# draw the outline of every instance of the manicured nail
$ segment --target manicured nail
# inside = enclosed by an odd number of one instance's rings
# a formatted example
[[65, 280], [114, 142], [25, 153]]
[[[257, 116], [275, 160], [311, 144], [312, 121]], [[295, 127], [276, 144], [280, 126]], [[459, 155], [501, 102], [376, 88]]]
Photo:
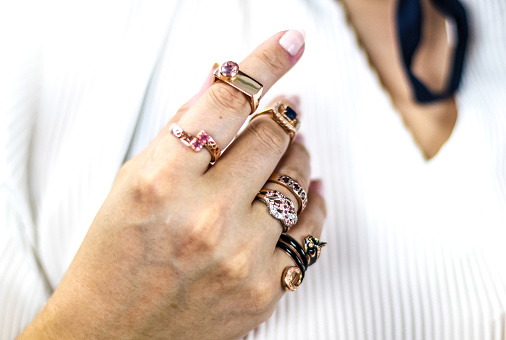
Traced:
[[305, 32], [302, 30], [292, 30], [285, 31], [285, 34], [280, 38], [279, 43], [285, 50], [293, 56], [297, 55], [303, 46], [305, 41]]
[[318, 179], [314, 179], [316, 180], [312, 180], [310, 184], [310, 188], [309, 189], [316, 192], [322, 196], [323, 198], [324, 196], [324, 189], [322, 180]]

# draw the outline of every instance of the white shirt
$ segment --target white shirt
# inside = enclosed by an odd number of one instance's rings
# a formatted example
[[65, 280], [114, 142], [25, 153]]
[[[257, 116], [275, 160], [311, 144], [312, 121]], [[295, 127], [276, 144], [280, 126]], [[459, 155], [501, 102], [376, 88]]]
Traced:
[[9, 53], [0, 57], [0, 141], [0, 339], [13, 339], [34, 318], [64, 274], [124, 160], [139, 152], [187, 99], [197, 92], [213, 62], [241, 61], [256, 45], [280, 30], [302, 27], [307, 34], [305, 55], [294, 69], [273, 87], [262, 103], [279, 94], [298, 94], [301, 98], [302, 130], [312, 155], [314, 175], [324, 180], [329, 213], [322, 239], [328, 242], [317, 265], [311, 267], [302, 286], [294, 293], [287, 293], [271, 319], [249, 334], [247, 339], [501, 339], [506, 339], [506, 142], [506, 6], [503, 0], [466, 0], [472, 33], [463, 83], [457, 97], [459, 115], [450, 139], [432, 160], [425, 160], [360, 48], [339, 4], [333, 0], [107, 1], [25, 1], [0, 5], [2, 44]]

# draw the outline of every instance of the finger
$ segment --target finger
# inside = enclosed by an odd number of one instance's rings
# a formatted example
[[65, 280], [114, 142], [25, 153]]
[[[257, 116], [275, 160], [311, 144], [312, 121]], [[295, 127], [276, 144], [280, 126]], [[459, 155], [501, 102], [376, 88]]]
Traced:
[[[224, 82], [217, 82], [209, 88], [181, 118], [178, 123], [186, 132], [195, 135], [201, 130], [205, 130], [217, 143], [222, 148], [226, 147], [237, 133], [250, 113], [251, 109], [249, 101], [245, 95]], [[258, 47], [240, 64], [240, 70], [263, 85], [264, 95], [274, 84], [279, 79], [292, 68], [302, 55], [304, 48], [304, 37], [302, 33], [294, 30], [277, 33]], [[193, 154], [189, 148], [185, 148], [180, 145], [176, 147], [175, 143], [182, 144], [174, 137], [169, 148], [180, 153], [181, 159], [180, 163], [184, 165], [185, 171], [194, 171], [202, 173], [206, 171], [210, 156], [204, 152]]]
[[[301, 142], [300, 138], [292, 144], [290, 148], [286, 150], [290, 140], [290, 136], [286, 132], [270, 115], [261, 115], [251, 121], [236, 139], [229, 147], [220, 160], [206, 175], [210, 175], [214, 182], [223, 187], [233, 189], [241, 186], [242, 199], [252, 201], [274, 171], [289, 176], [302, 184], [306, 191], [310, 176], [309, 154]], [[278, 101], [291, 106], [297, 113], [299, 109], [292, 103], [287, 101], [285, 97], [277, 97], [270, 106]], [[295, 200], [297, 198], [285, 188], [280, 191]], [[244, 186], [244, 174], [248, 174], [248, 185]], [[269, 187], [278, 190], [279, 186], [274, 186], [269, 183]], [[297, 98], [292, 101], [298, 102]]]
[[310, 160], [310, 155], [305, 146], [303, 136], [300, 134], [295, 137], [294, 141], [282, 158], [278, 164], [273, 174], [269, 177], [268, 181], [262, 188], [280, 191], [287, 197], [294, 202], [296, 211], [300, 214], [304, 207], [307, 200], [307, 193], [309, 181], [311, 173]]
[[[320, 238], [322, 231], [324, 222], [326, 215], [326, 207], [323, 192], [322, 181], [311, 181], [308, 194], [309, 196], [309, 200], [307, 208], [300, 216], [298, 222], [287, 234], [294, 238], [303, 248], [304, 246], [304, 238], [309, 235]], [[291, 257], [282, 249], [276, 248], [274, 252], [274, 258], [272, 270], [273, 275], [277, 274], [280, 280], [284, 269], [295, 264]], [[280, 291], [281, 292], [285, 291], [283, 287]], [[321, 251], [324, 253], [325, 249]]]
[[191, 99], [181, 106], [175, 115], [171, 119], [169, 122], [169, 125], [173, 123], [178, 122], [183, 116], [196, 102], [211, 86], [213, 83], [213, 75], [215, 70], [219, 67], [219, 63], [214, 63], [211, 69], [207, 75], [205, 80], [199, 92], [194, 95]]

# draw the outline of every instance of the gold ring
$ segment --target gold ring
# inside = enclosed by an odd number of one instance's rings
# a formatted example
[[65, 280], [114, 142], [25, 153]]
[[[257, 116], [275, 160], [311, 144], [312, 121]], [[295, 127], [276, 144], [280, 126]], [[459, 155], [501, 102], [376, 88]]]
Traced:
[[251, 114], [257, 109], [263, 92], [263, 85], [241, 71], [239, 69], [239, 65], [233, 61], [229, 61], [224, 63], [218, 68], [215, 70], [213, 83], [215, 83], [219, 80], [229, 85], [243, 93], [249, 100], [251, 108]]
[[286, 197], [280, 192], [276, 190], [267, 190], [263, 189], [256, 195], [256, 199], [260, 200], [263, 203], [268, 207], [269, 213], [272, 216], [280, 222], [283, 228], [283, 232], [287, 232], [291, 227], [297, 223], [298, 219], [295, 209], [294, 203], [290, 199]]
[[282, 277], [282, 286], [287, 290], [294, 291], [301, 285], [302, 281], [302, 273], [301, 269], [297, 266], [293, 266], [289, 267], [286, 267], [283, 272]]
[[269, 177], [268, 182], [276, 183], [281, 185], [288, 189], [293, 193], [296, 198], [298, 203], [298, 207], [297, 214], [300, 214], [307, 205], [307, 195], [305, 191], [299, 183], [291, 177], [277, 173], [274, 173]]
[[297, 118], [297, 114], [290, 106], [286, 105], [281, 102], [277, 102], [273, 107], [260, 112], [251, 117], [250, 122], [254, 119], [262, 115], [269, 115], [278, 125], [282, 127], [285, 132], [290, 136], [290, 144], [291, 144], [296, 134], [300, 128], [301, 123]]
[[183, 144], [191, 148], [193, 151], [198, 152], [203, 148], [206, 148], [209, 152], [211, 156], [210, 162], [213, 163], [217, 161], [221, 154], [221, 150], [215, 141], [208, 133], [203, 130], [200, 131], [197, 136], [194, 136], [189, 133], [185, 131], [178, 125], [175, 122], [170, 129], [173, 135], [179, 139], [180, 139]]
[[308, 267], [314, 264], [317, 260], [320, 257], [322, 248], [328, 243], [326, 242], [321, 242], [318, 238], [311, 236], [313, 235], [309, 235], [304, 238], [304, 250], [306, 254], [308, 263]]

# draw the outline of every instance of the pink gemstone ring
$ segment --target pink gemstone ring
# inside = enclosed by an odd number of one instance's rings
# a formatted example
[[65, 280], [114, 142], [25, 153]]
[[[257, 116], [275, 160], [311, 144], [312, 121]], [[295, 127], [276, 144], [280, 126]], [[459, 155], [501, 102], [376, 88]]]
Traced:
[[191, 148], [193, 151], [198, 152], [204, 148], [208, 150], [211, 156], [210, 162], [212, 163], [216, 162], [221, 154], [221, 150], [215, 141], [208, 133], [203, 130], [200, 131], [197, 136], [194, 136], [185, 131], [178, 125], [175, 122], [170, 129], [173, 135], [179, 139], [180, 139], [183, 144]]
[[275, 219], [279, 220], [283, 228], [283, 232], [287, 232], [291, 227], [297, 223], [298, 219], [295, 209], [294, 203], [290, 199], [286, 197], [280, 192], [276, 190], [261, 190], [256, 196], [256, 198], [267, 206], [269, 211], [269, 214], [275, 218]]
[[263, 85], [246, 74], [239, 70], [239, 65], [232, 61], [227, 61], [217, 68], [214, 74], [214, 78], [213, 83], [220, 81], [231, 86], [245, 95], [250, 103], [251, 109], [251, 113], [255, 112], [258, 107], [263, 91]]

